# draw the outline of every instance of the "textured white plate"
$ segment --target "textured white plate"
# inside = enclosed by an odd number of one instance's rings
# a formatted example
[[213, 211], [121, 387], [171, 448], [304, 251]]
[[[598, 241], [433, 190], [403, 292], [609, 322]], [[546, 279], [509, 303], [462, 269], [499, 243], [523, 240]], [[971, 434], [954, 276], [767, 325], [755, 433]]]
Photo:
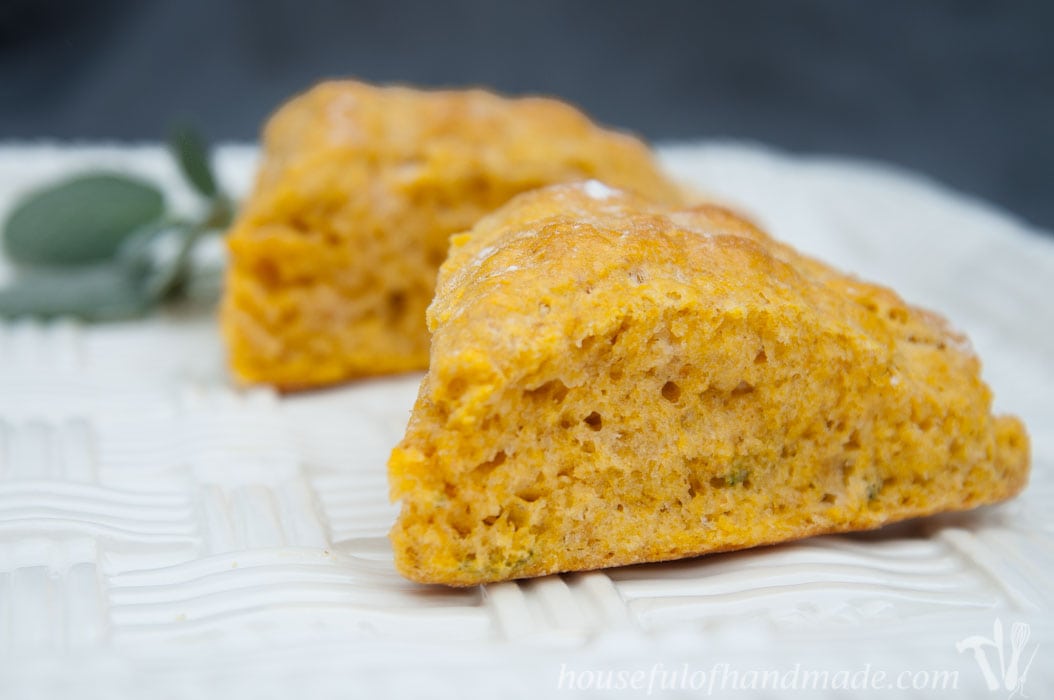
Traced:
[[[864, 696], [1006, 697], [1013, 691], [1005, 674], [1015, 643], [1023, 657], [1036, 654], [1023, 688], [1035, 698], [1050, 690], [1054, 657], [1054, 516], [1054, 419], [1054, 308], [1046, 300], [1054, 277], [1054, 244], [1005, 215], [909, 175], [851, 162], [786, 157], [754, 146], [720, 144], [664, 149], [667, 164], [694, 186], [743, 208], [779, 237], [856, 273], [892, 285], [908, 299], [941, 310], [974, 339], [999, 408], [1023, 416], [1033, 436], [1034, 480], [1022, 498], [1000, 507], [900, 525], [876, 534], [822, 538], [760, 550], [458, 591], [412, 585], [393, 572], [386, 535], [396, 510], [388, 503], [384, 467], [389, 448], [400, 436], [420, 377], [410, 376], [283, 399], [266, 390], [236, 392], [227, 380], [214, 320], [208, 312], [186, 310], [134, 323], [86, 326], [71, 322], [0, 324], [0, 697], [158, 697], [206, 693], [224, 698], [350, 696], [361, 689], [460, 697], [500, 689], [512, 696], [633, 694], [594, 687], [639, 673], [656, 694], [663, 683], [691, 696], [748, 696], [749, 672], [828, 671], [827, 691], [782, 689], [759, 694], [774, 697], [842, 696], [836, 674], [888, 672], [888, 684], [955, 672], [956, 690], [856, 689]], [[156, 147], [0, 147], [0, 213], [27, 187], [92, 164], [145, 173], [169, 185], [175, 207], [194, 206], [163, 153]], [[220, 153], [223, 180], [240, 193], [250, 182], [254, 153], [233, 146]], [[990, 693], [974, 653], [955, 644], [969, 636], [993, 642], [982, 648], [1000, 688]]]

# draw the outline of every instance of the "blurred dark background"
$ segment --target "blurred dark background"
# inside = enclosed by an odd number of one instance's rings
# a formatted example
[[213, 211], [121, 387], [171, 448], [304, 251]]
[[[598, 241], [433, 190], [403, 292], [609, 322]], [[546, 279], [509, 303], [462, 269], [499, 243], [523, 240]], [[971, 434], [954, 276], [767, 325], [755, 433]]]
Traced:
[[842, 0], [709, 2], [646, 0], [399, 1], [211, 0], [69, 1], [0, 0], [0, 140], [44, 138], [158, 140], [175, 117], [192, 117], [212, 139], [252, 140], [265, 116], [284, 99], [323, 77], [347, 76], [430, 85], [482, 84], [512, 93], [550, 93], [579, 104], [602, 122], [634, 130], [655, 141], [727, 137], [760, 141], [797, 152], [860, 156], [899, 164], [995, 202], [1050, 231], [1054, 221], [1054, 2], [887, 1], [866, 3]]

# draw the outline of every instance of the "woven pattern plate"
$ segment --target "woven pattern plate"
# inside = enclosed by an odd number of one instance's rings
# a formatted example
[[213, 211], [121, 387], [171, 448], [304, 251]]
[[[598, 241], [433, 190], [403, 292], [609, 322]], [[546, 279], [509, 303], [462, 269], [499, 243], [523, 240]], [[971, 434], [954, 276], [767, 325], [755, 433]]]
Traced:
[[[699, 189], [745, 210], [778, 237], [851, 271], [895, 287], [910, 301], [937, 308], [973, 338], [999, 408], [1023, 416], [1033, 437], [1034, 482], [1021, 498], [1003, 506], [898, 525], [878, 533], [826, 537], [752, 551], [461, 590], [417, 586], [394, 573], [386, 533], [397, 511], [388, 503], [384, 461], [402, 432], [420, 377], [407, 376], [284, 398], [263, 388], [240, 392], [229, 383], [212, 312], [188, 307], [137, 322], [88, 326], [69, 321], [0, 323], [0, 697], [162, 697], [202, 690], [226, 697], [350, 696], [352, 689], [468, 696], [500, 684], [509, 696], [600, 695], [583, 681], [585, 671], [699, 668], [822, 668], [949, 669], [958, 673], [958, 696], [1001, 697], [1011, 693], [994, 647], [985, 648], [1001, 687], [990, 695], [972, 647], [957, 650], [956, 642], [978, 635], [990, 639], [999, 618], [1008, 652], [1028, 625], [1022, 652], [1038, 654], [1021, 689], [1049, 689], [1054, 637], [1054, 478], [1054, 361], [1054, 306], [1044, 302], [1054, 279], [1054, 244], [1014, 219], [913, 176], [852, 162], [794, 158], [739, 143], [667, 147], [662, 155], [672, 170]], [[157, 147], [56, 147], [0, 146], [0, 214], [30, 186], [93, 165], [143, 173], [167, 185], [175, 208], [194, 206], [163, 152]], [[226, 147], [219, 155], [221, 179], [240, 194], [250, 185], [255, 152], [249, 147]], [[793, 697], [840, 696], [837, 690], [812, 688]], [[667, 678], [667, 688], [699, 697], [699, 690]], [[742, 690], [741, 695], [784, 697], [784, 692]]]

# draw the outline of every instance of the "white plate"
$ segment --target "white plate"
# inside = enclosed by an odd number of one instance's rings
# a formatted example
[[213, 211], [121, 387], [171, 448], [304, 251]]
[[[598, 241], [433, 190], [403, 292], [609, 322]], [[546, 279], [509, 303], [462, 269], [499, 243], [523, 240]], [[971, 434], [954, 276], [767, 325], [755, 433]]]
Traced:
[[[515, 696], [638, 694], [668, 686], [692, 696], [755, 695], [740, 686], [784, 684], [764, 697], [844, 696], [840, 683], [866, 683], [861, 696], [1008, 697], [1021, 682], [1007, 677], [1016, 645], [1021, 669], [1037, 654], [1023, 685], [1036, 698], [1051, 686], [1053, 664], [1054, 490], [1049, 472], [1054, 456], [1054, 308], [1046, 302], [1054, 272], [1054, 244], [1012, 218], [910, 175], [848, 161], [791, 158], [741, 143], [664, 148], [664, 159], [684, 180], [748, 212], [775, 234], [844, 268], [897, 288], [907, 299], [941, 310], [973, 338], [1000, 408], [1023, 416], [1034, 439], [1034, 481], [1022, 497], [1004, 506], [908, 523], [874, 534], [817, 538], [788, 546], [459, 591], [415, 586], [393, 572], [386, 534], [396, 510], [388, 503], [384, 467], [389, 447], [400, 437], [419, 377], [409, 376], [283, 399], [266, 390], [235, 392], [227, 381], [213, 317], [189, 312], [112, 325], [14, 323], [0, 326], [0, 697], [151, 697], [203, 693], [227, 698], [351, 696], [353, 690], [463, 696], [494, 691]], [[145, 173], [167, 184], [178, 209], [194, 203], [158, 147], [0, 147], [0, 212], [26, 187], [93, 164]], [[228, 146], [219, 157], [223, 180], [242, 193], [252, 178], [253, 149]], [[953, 689], [915, 691], [900, 685], [953, 683]], [[990, 693], [977, 654], [984, 655], [997, 690]]]

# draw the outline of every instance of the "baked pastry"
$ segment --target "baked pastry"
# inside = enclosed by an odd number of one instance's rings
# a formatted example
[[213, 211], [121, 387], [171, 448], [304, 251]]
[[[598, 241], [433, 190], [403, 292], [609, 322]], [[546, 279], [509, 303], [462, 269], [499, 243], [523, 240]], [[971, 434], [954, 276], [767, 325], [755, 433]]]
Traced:
[[507, 99], [479, 90], [429, 92], [397, 87], [377, 87], [351, 81], [324, 83], [284, 105], [265, 126], [263, 159], [254, 191], [228, 236], [231, 261], [221, 319], [234, 375], [245, 383], [269, 383], [284, 389], [313, 387], [362, 376], [426, 368], [429, 353], [424, 314], [433, 294], [436, 271], [447, 253], [448, 235], [464, 230], [518, 193], [551, 183], [597, 177], [659, 201], [678, 202], [680, 190], [662, 175], [647, 148], [635, 138], [599, 128], [571, 106], [546, 98]]
[[891, 290], [843, 274], [770, 238], [753, 225], [718, 207], [673, 210], [592, 182], [552, 187], [523, 195], [453, 239], [430, 311], [431, 361], [405, 435], [389, 460], [391, 493], [403, 506], [391, 534], [397, 568], [412, 580], [461, 586], [561, 572], [671, 559], [837, 532], [871, 529], [897, 520], [1002, 501], [1025, 487], [1029, 465], [1028, 437], [1020, 420], [990, 414], [991, 395], [969, 344], [937, 315], [908, 305]]

